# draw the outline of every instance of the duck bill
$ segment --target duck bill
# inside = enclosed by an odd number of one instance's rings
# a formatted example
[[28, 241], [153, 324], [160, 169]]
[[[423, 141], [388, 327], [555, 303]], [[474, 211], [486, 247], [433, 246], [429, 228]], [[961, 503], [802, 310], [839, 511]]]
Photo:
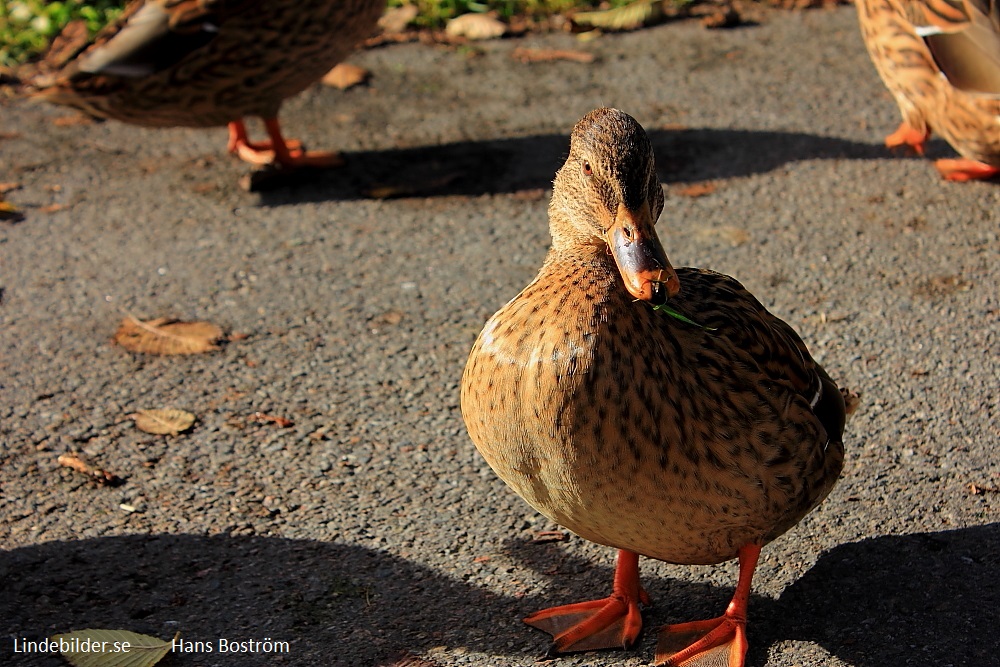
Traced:
[[647, 201], [636, 210], [631, 212], [621, 203], [612, 225], [607, 231], [607, 240], [626, 288], [636, 299], [661, 305], [679, 292], [680, 284], [677, 275], [669, 261], [655, 231], [651, 214]]

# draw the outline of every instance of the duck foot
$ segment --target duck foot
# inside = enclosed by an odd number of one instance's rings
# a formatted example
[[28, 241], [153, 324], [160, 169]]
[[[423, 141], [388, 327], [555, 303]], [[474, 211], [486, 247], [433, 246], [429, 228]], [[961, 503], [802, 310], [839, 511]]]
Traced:
[[665, 626], [661, 628], [657, 644], [655, 665], [664, 665], [668, 667], [743, 667], [745, 654], [748, 646], [745, 634], [745, 622], [726, 615], [713, 619]]
[[943, 178], [950, 181], [961, 182], [972, 180], [985, 180], [993, 178], [1000, 174], [1000, 169], [975, 160], [962, 158], [958, 159], [939, 159], [933, 164]]
[[915, 129], [906, 122], [902, 122], [895, 132], [885, 137], [885, 145], [889, 148], [894, 148], [905, 145], [913, 149], [917, 155], [924, 155], [924, 145], [930, 136], [930, 132], [921, 132]]
[[654, 665], [670, 667], [743, 667], [748, 645], [745, 632], [747, 607], [753, 573], [759, 558], [761, 547], [757, 545], [748, 545], [739, 550], [739, 562], [740, 572], [737, 587], [732, 600], [724, 615], [713, 619], [664, 626], [660, 629]]
[[342, 156], [334, 152], [306, 151], [298, 140], [283, 138], [277, 118], [263, 120], [270, 138], [267, 142], [249, 142], [247, 130], [242, 120], [229, 123], [229, 134], [228, 151], [237, 155], [243, 160], [253, 165], [262, 166], [276, 164], [288, 168], [310, 167], [317, 168], [330, 168], [342, 166], [344, 162]]
[[525, 623], [552, 635], [554, 640], [550, 653], [560, 653], [611, 648], [628, 648], [634, 644], [641, 632], [642, 622], [639, 604], [650, 604], [649, 596], [639, 583], [638, 554], [623, 550], [619, 550], [612, 594], [606, 598], [555, 607], [536, 612], [523, 619]]

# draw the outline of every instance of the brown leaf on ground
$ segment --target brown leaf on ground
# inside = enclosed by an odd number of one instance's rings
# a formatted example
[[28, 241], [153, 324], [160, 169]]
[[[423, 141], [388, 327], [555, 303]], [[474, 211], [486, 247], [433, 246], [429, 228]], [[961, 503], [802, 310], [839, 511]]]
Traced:
[[38, 210], [43, 213], [54, 213], [69, 207], [66, 204], [55, 203], [47, 205], [38, 208]]
[[700, 238], [720, 238], [730, 243], [734, 247], [738, 247], [747, 243], [750, 241], [750, 234], [744, 229], [733, 226], [726, 225], [716, 228], [705, 228], [699, 229], [694, 233]]
[[108, 486], [115, 486], [121, 483], [121, 479], [112, 473], [102, 469], [92, 466], [75, 454], [67, 453], [59, 456], [57, 461], [60, 466], [70, 468], [88, 476], [98, 484]]
[[675, 190], [676, 195], [694, 198], [706, 196], [715, 192], [718, 187], [717, 183], [710, 181], [703, 181], [680, 187]]
[[710, 29], [730, 28], [742, 25], [743, 21], [742, 17], [736, 9], [730, 6], [719, 10], [705, 16], [700, 20], [703, 27]]
[[192, 413], [178, 409], [146, 409], [129, 415], [134, 421], [137, 428], [145, 432], [160, 435], [175, 435], [187, 430], [194, 424], [196, 418]]
[[978, 485], [974, 483], [971, 483], [968, 485], [969, 491], [972, 495], [982, 495], [988, 493], [1000, 493], [1000, 488], [996, 487], [991, 487]]
[[528, 48], [520, 47], [515, 49], [511, 54], [512, 58], [522, 63], [545, 62], [563, 60], [587, 64], [594, 62], [595, 58], [594, 54], [585, 51], [573, 50]]
[[342, 62], [337, 65], [321, 78], [322, 84], [334, 87], [341, 90], [345, 90], [352, 87], [366, 82], [371, 75], [370, 71], [366, 69], [350, 63]]
[[22, 187], [20, 183], [12, 182], [2, 182], [0, 185], [0, 195], [6, 194], [8, 192], [19, 189]]
[[256, 412], [251, 415], [251, 419], [259, 423], [273, 423], [281, 428], [287, 428], [293, 426], [294, 422], [291, 420], [283, 417], [271, 415], [260, 412]]
[[931, 298], [947, 296], [962, 291], [968, 291], [972, 289], [973, 285], [970, 281], [964, 279], [958, 275], [942, 275], [932, 277], [918, 283], [912, 290], [915, 295]]
[[167, 318], [158, 318], [144, 322], [130, 316], [123, 319], [114, 336], [114, 341], [131, 352], [165, 355], [198, 354], [220, 349], [215, 343], [224, 335], [222, 329], [207, 321], [183, 322]]
[[70, 115], [58, 117], [52, 120], [52, 124], [58, 127], [70, 127], [75, 126], [90, 125], [94, 123], [94, 119], [82, 113], [78, 113]]
[[0, 198], [0, 221], [13, 222], [18, 222], [24, 219], [24, 214], [14, 205], [9, 202], [4, 201]]
[[396, 34], [404, 32], [411, 21], [418, 16], [419, 10], [416, 4], [408, 4], [400, 7], [388, 8], [379, 20], [378, 25], [384, 34]]
[[507, 25], [492, 16], [485, 14], [469, 13], [457, 17], [449, 21], [446, 27], [446, 34], [452, 37], [465, 37], [471, 40], [482, 40], [498, 38], [507, 33], [509, 29]]
[[633, 30], [656, 23], [664, 17], [664, 3], [659, 0], [639, 0], [624, 6], [606, 10], [579, 12], [571, 16], [572, 22], [577, 25], [594, 27], [608, 30], [621, 31]]
[[844, 400], [846, 415], [849, 416], [853, 414], [860, 405], [861, 400], [860, 399], [861, 395], [860, 392], [841, 387], [839, 390]]

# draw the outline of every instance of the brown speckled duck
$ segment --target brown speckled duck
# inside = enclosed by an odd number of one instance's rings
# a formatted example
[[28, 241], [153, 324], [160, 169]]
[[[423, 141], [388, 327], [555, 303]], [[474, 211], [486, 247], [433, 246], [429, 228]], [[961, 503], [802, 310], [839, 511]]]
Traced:
[[[67, 31], [26, 83], [29, 92], [48, 101], [73, 107], [92, 115], [149, 127], [204, 127], [228, 125], [230, 133], [229, 150], [255, 165], [277, 162], [285, 166], [334, 166], [342, 162], [336, 153], [303, 151], [298, 142], [282, 138], [277, 116], [282, 101], [304, 90], [350, 53], [358, 42], [372, 33], [385, 3], [379, 0], [131, 0], [118, 20], [89, 40], [71, 37]], [[243, 120], [247, 115], [263, 118], [270, 141], [250, 143]]]
[[[532, 614], [524, 621], [553, 635], [557, 653], [632, 645], [641, 630], [640, 604], [649, 600], [639, 581], [639, 555], [677, 564], [715, 564], [738, 557], [741, 571], [733, 600], [721, 617], [661, 628], [656, 664], [741, 667], [746, 649], [745, 626], [751, 579], [762, 547], [795, 525], [830, 492], [842, 469], [845, 403], [836, 385], [813, 359], [796, 333], [729, 276], [694, 268], [672, 269], [654, 229], [664, 201], [648, 138], [638, 123], [622, 111], [605, 108], [589, 113], [573, 129], [569, 158], [556, 175], [549, 211], [552, 246], [537, 277], [487, 322], [470, 354], [462, 381], [461, 406], [471, 438], [498, 475], [540, 513], [584, 538], [619, 550], [612, 594], [602, 599], [552, 608]], [[653, 308], [667, 303], [676, 317]]]
[[959, 159], [940, 159], [934, 164], [944, 178], [956, 181], [992, 178], [1000, 174], [1000, 5], [997, 0], [856, 0], [862, 34], [870, 55], [883, 81], [897, 101], [904, 122], [885, 139], [888, 147], [908, 145], [922, 155], [924, 144], [933, 131], [941, 135], [963, 157]]

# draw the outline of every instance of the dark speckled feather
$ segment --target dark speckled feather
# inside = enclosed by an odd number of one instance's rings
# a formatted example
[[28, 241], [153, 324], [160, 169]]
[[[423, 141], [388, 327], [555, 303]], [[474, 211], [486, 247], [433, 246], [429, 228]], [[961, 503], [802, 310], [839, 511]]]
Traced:
[[471, 352], [462, 382], [462, 411], [472, 439], [498, 475], [540, 512], [588, 540], [674, 563], [707, 564], [734, 558], [742, 545], [766, 543], [788, 530], [829, 493], [843, 466], [844, 403], [837, 388], [789, 326], [771, 314], [734, 279], [707, 270], [679, 268], [680, 292], [669, 299], [669, 306], [703, 326], [687, 324], [636, 300], [627, 290], [602, 234], [602, 209], [613, 210], [636, 190], [653, 200], [654, 221], [663, 205], [645, 134], [624, 122], [614, 110], [600, 110], [582, 120], [574, 134], [569, 160], [557, 176], [549, 215], [553, 245], [536, 279], [488, 321]]
[[132, 0], [118, 21], [101, 31], [93, 40], [79, 43], [71, 50], [61, 49], [54, 52], [26, 82], [29, 91], [48, 101], [80, 109], [94, 116], [154, 127], [181, 126], [205, 127], [223, 125], [246, 116], [275, 117], [283, 100], [304, 90], [352, 51], [356, 44], [371, 33], [385, 4], [374, 0]]
[[[996, 0], [856, 0], [862, 35], [872, 60], [886, 86], [895, 97], [905, 124], [926, 137], [933, 131], [940, 135], [963, 157], [1000, 168], [1000, 13]], [[929, 30], [938, 34], [923, 37]], [[949, 29], [946, 24], [950, 20], [955, 22]]]

